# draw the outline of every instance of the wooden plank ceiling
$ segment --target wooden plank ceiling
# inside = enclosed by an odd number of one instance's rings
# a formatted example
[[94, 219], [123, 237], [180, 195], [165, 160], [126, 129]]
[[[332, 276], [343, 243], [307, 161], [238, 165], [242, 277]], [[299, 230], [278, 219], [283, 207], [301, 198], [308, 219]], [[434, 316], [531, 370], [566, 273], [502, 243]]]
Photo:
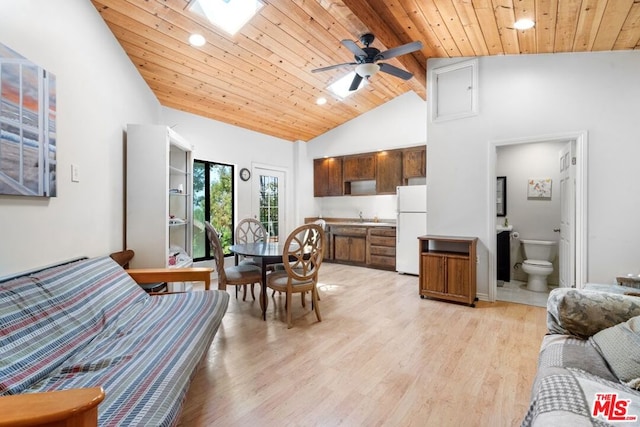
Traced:
[[[426, 95], [426, 58], [595, 51], [638, 49], [640, 45], [640, 1], [620, 0], [264, 0], [265, 6], [236, 35], [230, 36], [187, 8], [190, 0], [91, 0], [94, 5], [152, 90], [163, 105], [291, 141], [307, 141], [412, 89], [424, 99]], [[372, 46], [384, 50], [417, 40], [423, 42], [423, 50], [385, 61], [413, 73], [414, 77], [407, 81], [379, 72], [371, 78], [369, 85], [343, 100], [335, 99], [326, 87], [352, 69], [348, 67], [312, 74], [311, 69], [353, 61], [353, 54], [339, 42], [344, 39], [355, 40], [360, 46], [359, 37], [368, 31], [377, 36]], [[514, 30], [513, 23], [520, 18], [531, 18], [537, 23], [533, 29], [522, 31]], [[191, 47], [187, 40], [191, 33], [201, 33], [208, 41], [203, 47]], [[327, 105], [315, 105], [318, 97], [328, 98]]]

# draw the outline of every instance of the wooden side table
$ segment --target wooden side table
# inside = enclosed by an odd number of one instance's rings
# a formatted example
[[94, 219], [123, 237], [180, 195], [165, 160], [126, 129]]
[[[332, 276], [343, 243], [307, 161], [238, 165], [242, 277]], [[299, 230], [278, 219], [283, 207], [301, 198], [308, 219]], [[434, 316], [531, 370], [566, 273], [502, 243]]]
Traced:
[[640, 277], [636, 276], [631, 277], [627, 276], [622, 276], [620, 277], [616, 277], [616, 280], [619, 285], [624, 286], [636, 288], [640, 288]]

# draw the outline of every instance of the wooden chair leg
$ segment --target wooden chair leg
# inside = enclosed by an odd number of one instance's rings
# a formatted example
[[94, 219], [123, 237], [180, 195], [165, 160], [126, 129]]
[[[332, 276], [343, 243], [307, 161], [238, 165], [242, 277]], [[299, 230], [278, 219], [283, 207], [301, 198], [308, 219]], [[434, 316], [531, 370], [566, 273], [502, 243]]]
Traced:
[[322, 321], [318, 303], [318, 296], [317, 289], [314, 288], [312, 291], [312, 304], [314, 308], [314, 310], [316, 314], [317, 319], [320, 323]]
[[306, 307], [306, 292], [300, 292], [301, 298], [301, 302], [303, 307]]
[[291, 317], [292, 317], [291, 312], [291, 303], [292, 295], [290, 295], [287, 291], [286, 306], [287, 324], [289, 330], [292, 326], [292, 324]]
[[251, 286], [251, 295], [254, 301], [256, 300], [254, 292], [254, 284], [256, 283], [252, 283]]
[[247, 289], [247, 285], [242, 285], [243, 291], [243, 301], [246, 301]]

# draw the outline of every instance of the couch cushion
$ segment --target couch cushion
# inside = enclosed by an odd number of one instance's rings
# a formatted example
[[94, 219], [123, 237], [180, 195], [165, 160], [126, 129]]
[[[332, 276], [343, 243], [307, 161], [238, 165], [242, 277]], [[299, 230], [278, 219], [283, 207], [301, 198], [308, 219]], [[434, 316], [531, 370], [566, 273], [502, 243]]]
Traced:
[[176, 423], [191, 379], [199, 362], [207, 351], [227, 309], [230, 294], [224, 291], [210, 290], [155, 296], [124, 309], [122, 315], [109, 324], [91, 343], [64, 363], [44, 380], [30, 388], [27, 392], [36, 392], [70, 388], [102, 386], [106, 396], [98, 408], [100, 426], [170, 426]]
[[640, 389], [640, 316], [637, 316], [627, 321], [603, 330], [595, 334], [592, 339], [603, 356], [620, 381], [636, 389]]
[[40, 271], [0, 283], [0, 395], [21, 393], [56, 370], [68, 359], [82, 350], [107, 326], [121, 314], [123, 308], [136, 304], [142, 304], [148, 297], [121, 267], [109, 257], [78, 261]]
[[602, 330], [620, 323], [640, 314], [640, 298], [632, 296], [622, 295], [612, 293], [564, 288], [558, 288], [551, 291], [547, 304], [547, 324], [549, 332], [553, 334], [570, 334], [586, 339]]

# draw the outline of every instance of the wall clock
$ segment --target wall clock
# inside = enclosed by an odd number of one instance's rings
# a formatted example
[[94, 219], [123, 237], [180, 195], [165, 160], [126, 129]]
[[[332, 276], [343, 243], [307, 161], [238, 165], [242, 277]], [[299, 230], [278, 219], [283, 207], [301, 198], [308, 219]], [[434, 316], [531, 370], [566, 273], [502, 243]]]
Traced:
[[240, 174], [240, 178], [244, 181], [248, 181], [249, 180], [251, 176], [251, 172], [246, 168], [242, 168], [239, 173]]

